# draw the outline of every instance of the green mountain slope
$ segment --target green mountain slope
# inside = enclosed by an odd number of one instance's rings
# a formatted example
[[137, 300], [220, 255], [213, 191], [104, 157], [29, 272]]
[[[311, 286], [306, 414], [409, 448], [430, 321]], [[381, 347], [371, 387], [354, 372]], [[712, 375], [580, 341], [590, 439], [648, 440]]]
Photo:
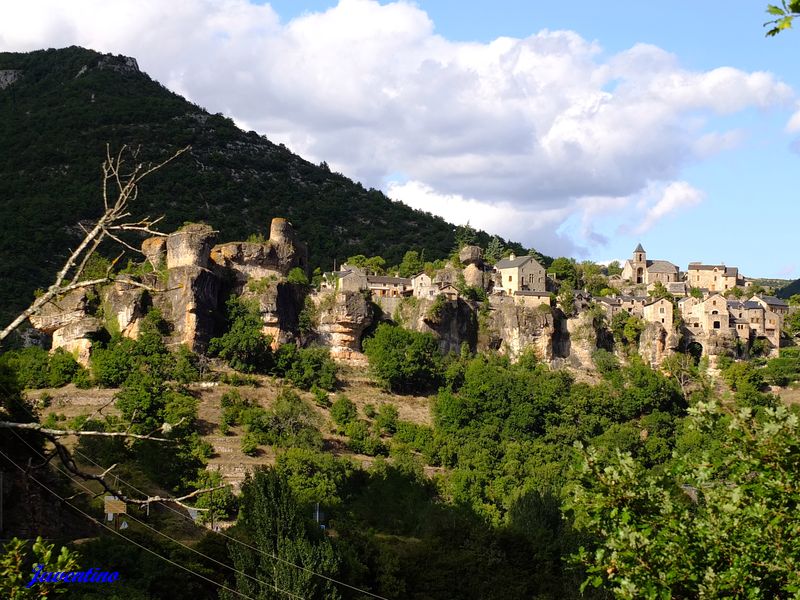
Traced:
[[800, 279], [794, 281], [783, 287], [776, 292], [776, 296], [782, 298], [787, 299], [796, 294], [800, 294]]
[[[268, 233], [269, 221], [276, 216], [287, 216], [309, 246], [311, 265], [327, 268], [353, 254], [382, 255], [389, 264], [397, 263], [408, 249], [422, 250], [431, 259], [447, 255], [453, 249], [456, 228], [438, 217], [408, 207], [331, 171], [324, 165], [314, 165], [260, 135], [238, 129], [230, 119], [212, 114], [171, 92], [139, 70], [133, 60], [75, 47], [26, 53], [0, 53], [0, 282], [0, 318], [4, 323], [10, 314], [28, 303], [35, 288], [47, 285], [70, 245], [80, 239], [80, 221], [98, 217], [101, 208], [100, 169], [107, 142], [116, 150], [123, 144], [140, 148], [144, 159], [158, 160], [189, 144], [193, 151], [144, 182], [135, 215], [166, 215], [160, 227], [167, 232], [187, 221], [205, 221], [219, 230], [219, 241], [242, 239], [252, 233]], [[488, 243], [489, 235], [479, 231], [479, 242]]]

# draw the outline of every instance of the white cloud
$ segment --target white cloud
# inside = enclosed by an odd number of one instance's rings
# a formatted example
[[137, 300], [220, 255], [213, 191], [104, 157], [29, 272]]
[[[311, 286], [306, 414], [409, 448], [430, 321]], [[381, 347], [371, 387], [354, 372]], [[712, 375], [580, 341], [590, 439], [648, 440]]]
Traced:
[[647, 196], [653, 196], [651, 192], [639, 201], [638, 208], [644, 212], [644, 216], [633, 231], [637, 234], [642, 234], [649, 230], [659, 221], [668, 215], [696, 205], [703, 201], [705, 194], [684, 181], [677, 181], [669, 184], [657, 195], [655, 201]]
[[[499, 38], [489, 43], [454, 42], [437, 35], [431, 19], [421, 8], [403, 0], [382, 5], [372, 0], [341, 0], [337, 6], [283, 23], [269, 5], [255, 6], [243, 0], [29, 0], [4, 7], [0, 50], [21, 50], [74, 44], [136, 56], [142, 68], [164, 84], [214, 112], [222, 112], [317, 162], [324, 160], [334, 169], [377, 187], [393, 173], [403, 172], [413, 184], [440, 198], [460, 198], [477, 211], [472, 225], [510, 235], [506, 220], [491, 216], [501, 214], [521, 219], [514, 227], [522, 242], [536, 246], [541, 221], [553, 232], [572, 216], [582, 221], [578, 234], [587, 244], [602, 244], [606, 237], [593, 226], [595, 218], [619, 213], [654, 181], [675, 193], [688, 183], [674, 182], [685, 165], [736, 145], [744, 134], [715, 123], [715, 118], [751, 108], [782, 106], [793, 98], [792, 90], [766, 72], [750, 73], [728, 67], [702, 72], [683, 69], [674, 54], [644, 43], [606, 58], [599, 46], [570, 31], [541, 31], [523, 39]], [[789, 122], [789, 129], [800, 130], [800, 111]], [[551, 233], [547, 242], [563, 246], [563, 237]], [[412, 188], [391, 188], [410, 197]], [[647, 217], [640, 226], [652, 227]]]

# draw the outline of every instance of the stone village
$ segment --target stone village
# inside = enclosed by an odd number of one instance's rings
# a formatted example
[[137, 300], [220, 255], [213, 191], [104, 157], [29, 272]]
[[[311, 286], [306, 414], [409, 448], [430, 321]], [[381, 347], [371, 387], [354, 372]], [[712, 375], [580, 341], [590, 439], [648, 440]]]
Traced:
[[[140, 321], [151, 307], [157, 307], [172, 326], [171, 343], [202, 352], [215, 331], [226, 296], [234, 293], [257, 301], [266, 332], [276, 343], [318, 343], [328, 346], [334, 359], [362, 364], [361, 341], [378, 322], [387, 320], [436, 335], [442, 352], [459, 352], [464, 343], [472, 350], [495, 350], [514, 359], [529, 348], [549, 364], [591, 368], [592, 353], [598, 348], [615, 349], [607, 326], [623, 311], [644, 321], [638, 349], [643, 359], [656, 367], [670, 354], [681, 351], [709, 357], [713, 363], [718, 355], [745, 356], [757, 339], [764, 353], [775, 356], [780, 346], [783, 320], [790, 308], [785, 301], [771, 296], [746, 294], [751, 285], [733, 266], [690, 263], [685, 272], [667, 260], [650, 260], [639, 244], [619, 275], [608, 278], [619, 294], [596, 297], [577, 289], [571, 310], [557, 305], [555, 293], [561, 284], [532, 256], [510, 255], [491, 265], [484, 261], [481, 247], [467, 246], [444, 269], [407, 278], [375, 275], [345, 263], [338, 271], [325, 273], [318, 291], [286, 281], [291, 269], [308, 270], [308, 252], [288, 221], [277, 217], [272, 221], [269, 241], [216, 243], [212, 227], [193, 223], [167, 236], [149, 238], [141, 244], [151, 270], [136, 276], [122, 276], [95, 292], [76, 290], [31, 319], [34, 327], [52, 336], [53, 348], [64, 347], [86, 365], [97, 333], [105, 330], [136, 338]], [[300, 314], [312, 308], [312, 330], [299, 331]], [[479, 302], [462, 297], [465, 287], [482, 290], [485, 301]], [[605, 326], [597, 327], [597, 313], [604, 315]], [[653, 290], [667, 291], [668, 297], [652, 296]], [[726, 297], [736, 287], [739, 298]]]

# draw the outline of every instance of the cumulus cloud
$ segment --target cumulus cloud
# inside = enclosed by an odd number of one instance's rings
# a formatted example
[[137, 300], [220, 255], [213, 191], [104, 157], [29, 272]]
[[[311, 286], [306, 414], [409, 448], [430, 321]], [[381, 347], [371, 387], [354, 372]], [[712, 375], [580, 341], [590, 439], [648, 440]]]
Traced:
[[[433, 21], [420, 7], [402, 0], [381, 5], [375, 0], [342, 0], [333, 8], [283, 22], [271, 7], [240, 0], [70, 0], [28, 0], [4, 8], [0, 50], [20, 50], [76, 44], [137, 57], [142, 68], [167, 86], [214, 112], [222, 112], [315, 161], [326, 160], [331, 167], [377, 188], [399, 171], [413, 183], [392, 187], [389, 192], [418, 207], [438, 197], [429, 210], [447, 216], [457, 197], [478, 211], [472, 225], [509, 235], [512, 228], [493, 213], [525, 218], [515, 228], [523, 242], [534, 246], [543, 221], [551, 232], [572, 217], [581, 221], [580, 243], [603, 244], [607, 237], [593, 226], [593, 219], [624, 210], [628, 199], [658, 182], [676, 198], [688, 183], [676, 182], [684, 165], [737, 145], [744, 135], [714, 119], [754, 107], [764, 109], [793, 101], [793, 91], [770, 74], [723, 67], [707, 71], [684, 70], [675, 55], [643, 43], [608, 57], [599, 45], [569, 31], [541, 31], [523, 39], [502, 37], [487, 43], [454, 42], [436, 34]], [[550, 233], [548, 242], [563, 248], [564, 238]], [[655, 221], [646, 217], [638, 227], [650, 228]], [[788, 127], [800, 129], [797, 113]], [[654, 215], [671, 211], [667, 202]]]
[[685, 181], [677, 181], [669, 184], [653, 199], [653, 190], [649, 190], [639, 202], [637, 207], [645, 214], [634, 230], [634, 234], [642, 234], [651, 229], [658, 221], [671, 214], [696, 205], [703, 201], [705, 196], [703, 192], [695, 188]]

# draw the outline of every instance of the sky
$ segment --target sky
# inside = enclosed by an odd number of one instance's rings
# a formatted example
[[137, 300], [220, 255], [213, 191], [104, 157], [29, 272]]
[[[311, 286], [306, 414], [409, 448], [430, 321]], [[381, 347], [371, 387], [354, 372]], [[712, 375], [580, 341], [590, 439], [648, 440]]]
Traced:
[[800, 206], [796, 200], [800, 167], [800, 72], [796, 69], [800, 30], [765, 39], [766, 1], [675, 0], [664, 2], [496, 0], [492, 2], [463, 0], [250, 0], [0, 0], [0, 52], [75, 45], [136, 57], [141, 69], [170, 89], [215, 113], [220, 113], [315, 162], [326, 161], [331, 168], [414, 207], [509, 238], [550, 255], [604, 261], [629, 258], [640, 241], [651, 258], [670, 260], [685, 269], [690, 260], [738, 267], [746, 276], [800, 278], [800, 259], [795, 242]]

